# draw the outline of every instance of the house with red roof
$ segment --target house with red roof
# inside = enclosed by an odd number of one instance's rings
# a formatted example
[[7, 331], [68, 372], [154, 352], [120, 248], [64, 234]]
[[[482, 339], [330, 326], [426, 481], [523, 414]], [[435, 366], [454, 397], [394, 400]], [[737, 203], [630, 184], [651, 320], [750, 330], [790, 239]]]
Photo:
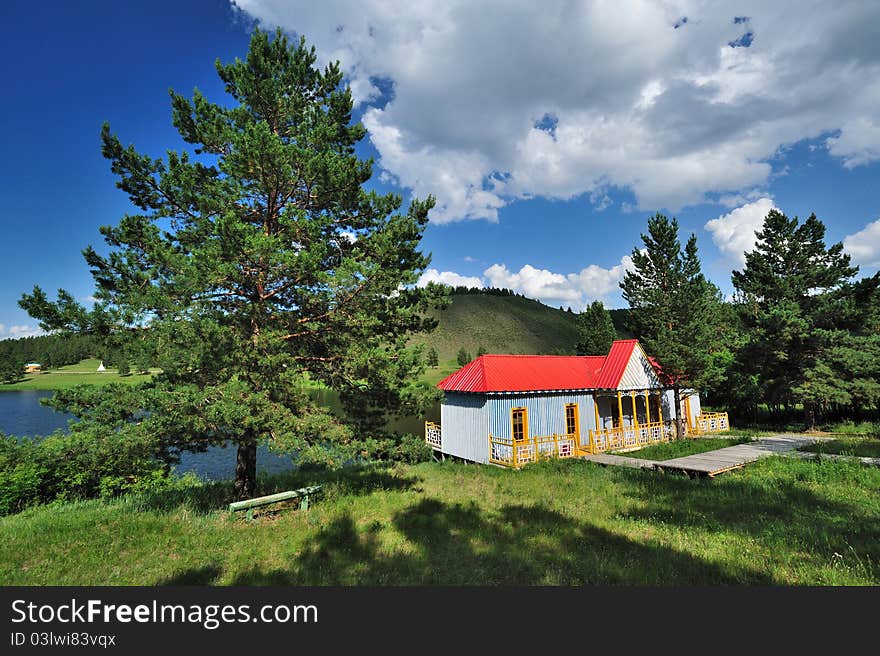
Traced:
[[671, 438], [675, 433], [674, 421], [681, 417], [690, 432], [709, 432], [720, 425], [718, 419], [710, 426], [708, 416], [701, 415], [699, 395], [691, 390], [686, 393], [680, 409], [675, 408], [672, 391], [663, 386], [656, 365], [645, 353], [636, 339], [615, 341], [606, 356], [487, 355], [480, 356], [440, 382], [437, 386], [444, 391], [440, 424], [426, 423], [426, 442], [439, 454], [453, 456], [475, 462], [518, 467], [545, 457], [572, 457], [611, 450], [632, 449]]

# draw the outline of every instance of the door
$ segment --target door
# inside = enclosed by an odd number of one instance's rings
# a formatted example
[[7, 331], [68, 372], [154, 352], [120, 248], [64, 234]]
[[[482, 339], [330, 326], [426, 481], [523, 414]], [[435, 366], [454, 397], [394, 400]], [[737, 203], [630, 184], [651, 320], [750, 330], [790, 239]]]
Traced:
[[565, 428], [566, 434], [573, 437], [575, 448], [579, 450], [581, 446], [580, 439], [579, 416], [579, 404], [565, 404]]

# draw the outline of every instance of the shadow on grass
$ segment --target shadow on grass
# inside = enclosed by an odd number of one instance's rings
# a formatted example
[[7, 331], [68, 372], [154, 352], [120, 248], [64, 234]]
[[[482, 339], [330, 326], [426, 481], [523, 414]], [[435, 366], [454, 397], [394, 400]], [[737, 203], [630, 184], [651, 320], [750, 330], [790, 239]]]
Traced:
[[[395, 471], [392, 465], [381, 463], [346, 467], [341, 469], [304, 468], [271, 476], [259, 476], [256, 497], [314, 485], [322, 485], [322, 495], [365, 495], [381, 490], [418, 490], [419, 479]], [[134, 502], [138, 509], [171, 511], [182, 507], [202, 514], [225, 509], [234, 498], [232, 481], [220, 481], [141, 494]]]
[[[867, 555], [875, 563], [880, 563], [880, 526], [876, 510], [862, 504], [829, 498], [810, 489], [804, 479], [809, 479], [810, 473], [803, 473], [782, 477], [767, 474], [765, 478], [747, 478], [730, 475], [715, 479], [690, 479], [679, 476], [658, 474], [633, 478], [626, 494], [639, 501], [639, 508], [627, 512], [621, 517], [638, 521], [660, 522], [679, 527], [685, 531], [695, 529], [738, 533], [770, 545], [784, 545], [784, 550], [825, 558], [851, 547], [859, 553]], [[838, 473], [841, 479], [823, 482], [822, 490], [828, 490], [832, 484], [840, 491], [857, 484]], [[880, 576], [880, 570], [875, 564], [873, 576]]]
[[235, 585], [489, 585], [676, 584], [773, 584], [773, 579], [763, 572], [714, 564], [648, 540], [640, 542], [573, 519], [541, 505], [507, 505], [492, 514], [482, 510], [475, 504], [448, 504], [429, 497], [393, 515], [392, 526], [407, 539], [406, 549], [383, 549], [384, 526], [378, 522], [360, 527], [350, 515], [341, 515], [309, 542], [290, 562], [288, 568], [265, 571], [256, 568], [239, 574], [231, 583]]
[[221, 573], [221, 569], [215, 565], [207, 565], [202, 567], [186, 570], [159, 582], [158, 585], [182, 585], [201, 586], [214, 584], [218, 579]]

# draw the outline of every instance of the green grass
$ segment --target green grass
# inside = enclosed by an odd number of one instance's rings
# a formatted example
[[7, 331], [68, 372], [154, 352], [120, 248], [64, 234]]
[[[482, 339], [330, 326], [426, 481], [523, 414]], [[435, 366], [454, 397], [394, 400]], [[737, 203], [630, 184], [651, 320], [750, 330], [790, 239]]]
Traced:
[[817, 443], [805, 446], [798, 450], [817, 453], [836, 454], [863, 457], [880, 458], [880, 439], [872, 438], [842, 437], [830, 441]]
[[651, 460], [661, 461], [706, 452], [752, 441], [752, 437], [733, 437], [731, 438], [690, 438], [655, 444], [633, 451], [615, 453], [622, 456]]
[[132, 384], [149, 380], [152, 374], [143, 375], [134, 373], [128, 376], [120, 376], [115, 369], [109, 369], [104, 372], [96, 372], [101, 361], [91, 358], [75, 364], [35, 374], [27, 374], [22, 381], [10, 384], [0, 384], [0, 391], [33, 390], [52, 390], [65, 389], [80, 384], [86, 384], [101, 385], [116, 382]]
[[606, 468], [584, 461], [556, 461], [527, 467], [518, 472], [449, 462], [346, 471], [340, 474], [297, 473], [264, 481], [261, 493], [321, 482], [327, 492], [306, 513], [290, 509], [260, 517], [251, 525], [220, 510], [228, 500], [229, 486], [218, 484], [170, 493], [39, 507], [0, 520], [0, 585], [280, 584], [285, 585], [571, 585], [594, 584], [676, 585], [707, 584], [794, 585], [880, 585], [880, 469], [847, 462], [814, 462], [772, 457], [708, 481], [623, 468]]
[[880, 423], [864, 421], [860, 422], [844, 421], [822, 427], [824, 431], [835, 434], [852, 435], [880, 438]]

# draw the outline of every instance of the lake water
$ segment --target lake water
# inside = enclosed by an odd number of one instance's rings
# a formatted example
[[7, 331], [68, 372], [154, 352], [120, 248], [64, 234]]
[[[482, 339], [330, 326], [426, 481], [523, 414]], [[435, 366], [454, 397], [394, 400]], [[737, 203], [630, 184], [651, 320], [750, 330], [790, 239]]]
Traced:
[[[40, 403], [40, 399], [52, 397], [53, 391], [11, 391], [0, 393], [0, 432], [23, 437], [47, 435], [59, 429], [67, 430], [68, 422], [73, 419], [72, 415], [58, 412]], [[237, 451], [234, 446], [226, 447], [215, 446], [202, 453], [182, 453], [180, 464], [174, 469], [179, 473], [193, 472], [204, 480], [219, 480], [233, 478]], [[259, 445], [257, 463], [258, 473], [275, 474], [295, 468], [290, 458], [280, 456], [270, 451], [266, 445]], [[396, 421], [392, 426], [394, 430], [421, 435], [423, 430], [422, 418], [409, 417]], [[340, 407], [334, 393], [326, 390], [314, 390], [313, 397], [324, 405], [336, 409]], [[439, 422], [439, 404], [425, 418]]]

